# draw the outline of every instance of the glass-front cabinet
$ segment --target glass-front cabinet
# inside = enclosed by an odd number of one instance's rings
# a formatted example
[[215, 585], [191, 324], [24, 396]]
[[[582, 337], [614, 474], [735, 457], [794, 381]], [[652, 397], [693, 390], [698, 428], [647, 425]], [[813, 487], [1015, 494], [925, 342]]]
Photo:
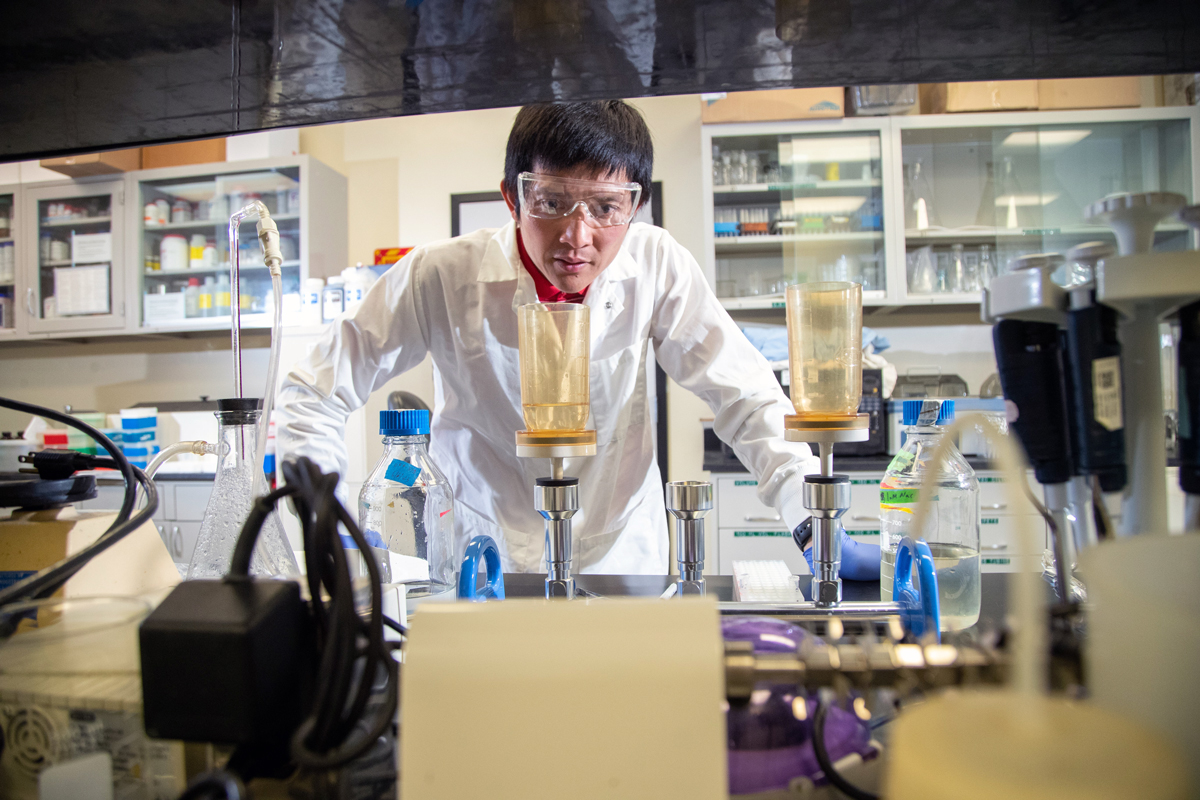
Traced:
[[777, 126], [727, 126], [735, 129], [710, 136], [715, 291], [728, 308], [781, 308], [785, 286], [795, 283], [836, 280], [862, 282], [865, 304], [881, 304], [887, 296], [888, 272], [885, 251], [884, 174], [890, 165], [880, 127], [861, 129], [849, 120], [802, 133], [776, 130]]
[[19, 300], [17, 294], [17, 263], [15, 226], [16, 199], [17, 187], [0, 187], [0, 336], [12, 336], [17, 332], [16, 322], [19, 306]]
[[[1051, 122], [1051, 115], [1018, 115], [1011, 124], [946, 127], [927, 126], [927, 118], [901, 120], [902, 183], [899, 192], [904, 214], [905, 290], [910, 302], [977, 302], [981, 288], [1018, 256], [1044, 252], [1064, 253], [1081, 242], [1101, 240], [1116, 244], [1109, 228], [1085, 223], [1085, 207], [1108, 195], [1121, 192], [1171, 191], [1193, 200], [1192, 125], [1188, 118]], [[1187, 249], [1189, 236], [1185, 224], [1168, 221], [1158, 227], [1156, 249]]]
[[268, 325], [266, 313], [272, 301], [271, 283], [256, 234], [257, 214], [242, 221], [239, 231], [240, 291], [235, 293], [231, 287], [229, 217], [254, 200], [262, 201], [278, 225], [283, 259], [283, 294], [298, 297], [300, 291], [301, 237], [301, 179], [299, 166], [283, 166], [274, 168], [211, 174], [193, 174], [138, 181], [138, 198], [142, 216], [137, 236], [140, 295], [140, 324], [144, 327], [207, 327], [218, 323], [228, 325], [234, 298], [238, 298], [244, 325]]
[[239, 303], [242, 327], [270, 327], [273, 301], [271, 282], [257, 237], [257, 215], [244, 219], [239, 228], [240, 275], [238, 288], [231, 285], [229, 217], [255, 200], [263, 202], [278, 227], [282, 254], [282, 316], [285, 325], [299, 324], [301, 287], [307, 278], [338, 275], [347, 265], [347, 190], [345, 177], [312, 157], [302, 156], [168, 168], [131, 173], [131, 191], [138, 204], [130, 223], [131, 263], [136, 278], [130, 300], [138, 315], [131, 323], [132, 331], [177, 332], [229, 328], [233, 303]]
[[[702, 130], [703, 181], [711, 188], [708, 275], [717, 295], [728, 310], [783, 309], [782, 292], [789, 283], [846, 279], [863, 284], [864, 306], [977, 305], [988, 282], [1022, 254], [1066, 251], [1086, 241], [1116, 241], [1106, 227], [1085, 222], [1086, 206], [1115, 192], [1167, 191], [1181, 194], [1191, 203], [1196, 195], [1199, 111], [1193, 107], [1081, 111], [1009, 112], [709, 125]], [[1191, 247], [1188, 227], [1168, 220], [1158, 227], [1155, 248], [1176, 250]], [[1055, 279], [1071, 280], [1068, 264]]]
[[27, 189], [24, 194], [25, 217], [23, 226], [28, 247], [25, 255], [24, 304], [30, 332], [65, 332], [121, 328], [125, 323], [123, 245], [124, 181], [103, 180], [92, 182], [79, 181]]

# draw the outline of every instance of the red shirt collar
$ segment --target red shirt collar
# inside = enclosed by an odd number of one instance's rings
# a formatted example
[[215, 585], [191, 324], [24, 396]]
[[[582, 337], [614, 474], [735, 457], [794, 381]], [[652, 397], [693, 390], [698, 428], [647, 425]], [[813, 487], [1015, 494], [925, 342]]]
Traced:
[[547, 279], [531, 260], [524, 246], [519, 228], [516, 232], [516, 240], [520, 257], [523, 265], [532, 277], [535, 283], [538, 300], [542, 302], [580, 303], [584, 301], [589, 287], [578, 293], [566, 293], [560, 290]]

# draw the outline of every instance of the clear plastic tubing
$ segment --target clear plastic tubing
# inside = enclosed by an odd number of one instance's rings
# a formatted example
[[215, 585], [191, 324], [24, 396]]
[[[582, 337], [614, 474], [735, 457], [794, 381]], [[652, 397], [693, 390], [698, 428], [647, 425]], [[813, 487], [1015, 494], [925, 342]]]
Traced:
[[817, 419], [839, 419], [856, 416], [861, 399], [862, 288], [860, 284], [847, 282], [820, 282], [791, 285], [787, 288], [786, 301], [791, 396], [797, 415]]
[[528, 431], [545, 433], [581, 431], [585, 429], [589, 412], [589, 390], [590, 328], [588, 307], [581, 304], [559, 303], [535, 303], [521, 306], [518, 311], [522, 401], [525, 424]]
[[[252, 496], [257, 497], [266, 493], [267, 485], [263, 465], [270, 420], [276, 388], [281, 342], [282, 312], [281, 252], [277, 227], [264, 204], [256, 199], [231, 216], [228, 230], [230, 259], [231, 287], [240, 287], [240, 259], [239, 234], [241, 221], [253, 215], [258, 216], [258, 236], [264, 252], [264, 262], [268, 268], [272, 283], [273, 311], [271, 345], [268, 369], [257, 438]], [[240, 343], [240, 297], [231, 303], [231, 337], [232, 341], [235, 397], [243, 397], [242, 369]]]

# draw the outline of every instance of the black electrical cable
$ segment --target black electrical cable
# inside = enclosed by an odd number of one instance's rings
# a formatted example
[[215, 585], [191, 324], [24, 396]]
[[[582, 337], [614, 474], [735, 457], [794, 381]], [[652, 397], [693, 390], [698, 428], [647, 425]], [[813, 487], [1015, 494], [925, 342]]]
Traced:
[[812, 727], [813, 737], [813, 747], [817, 762], [829, 783], [852, 800], [879, 800], [879, 795], [860, 788], [853, 785], [840, 774], [834, 766], [828, 752], [825, 741], [825, 724], [828, 712], [828, 705], [822, 701], [818, 701]]
[[1091, 475], [1093, 509], [1092, 510], [1098, 534], [1098, 539], [1103, 540], [1115, 538], [1116, 534], [1108, 509], [1104, 501], [1104, 496], [1099, 475]]
[[[403, 625], [386, 619], [382, 611], [381, 576], [375, 558], [364, 557], [371, 589], [371, 613], [365, 620], [356, 611], [353, 583], [340, 529], [344, 529], [363, 554], [371, 552], [365, 538], [353, 517], [335, 497], [339, 475], [322, 473], [314, 463], [303, 458], [282, 463], [283, 486], [256, 501], [240, 533], [227, 579], [240, 580], [248, 577], [253, 548], [262, 524], [280, 499], [289, 496], [301, 525], [318, 658], [312, 710], [292, 736], [292, 755], [300, 766], [314, 771], [338, 768], [366, 752], [392, 724], [398, 700], [398, 668], [391, 654], [394, 644], [383, 639], [384, 624], [406, 633]], [[385, 697], [375, 719], [369, 722], [364, 718], [381, 670], [386, 678]]]
[[385, 615], [383, 618], [383, 622], [386, 626], [391, 628], [399, 633], [404, 637], [408, 637], [408, 630], [405, 626]]
[[32, 599], [43, 599], [50, 596], [93, 558], [151, 519], [158, 506], [157, 486], [139, 468], [129, 466], [135, 481], [133, 487], [140, 483], [145, 490], [147, 502], [145, 507], [122, 523], [111, 527], [94, 542], [76, 553], [0, 591], [0, 607], [15, 602]]
[[125, 482], [125, 493], [121, 507], [110, 531], [118, 525], [128, 520], [134, 509], [137, 482], [131, 465], [121, 449], [114, 444], [108, 437], [90, 425], [66, 414], [51, 409], [6, 398], [0, 396], [0, 407], [50, 419], [67, 425], [81, 431], [99, 443], [110, 455], [115, 462]]

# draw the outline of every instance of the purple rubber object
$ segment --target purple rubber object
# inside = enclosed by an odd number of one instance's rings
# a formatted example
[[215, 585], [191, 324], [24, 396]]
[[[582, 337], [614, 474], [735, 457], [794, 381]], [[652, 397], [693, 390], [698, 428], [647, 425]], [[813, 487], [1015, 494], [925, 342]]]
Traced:
[[[819, 786], [827, 783], [812, 747], [812, 724], [817, 708], [817, 698], [807, 698], [793, 686], [760, 686], [753, 692], [748, 704], [730, 706], [727, 715], [729, 791], [732, 796], [784, 789], [797, 777], [807, 777]], [[818, 645], [820, 641], [802, 629], [783, 621], [767, 617], [729, 617], [722, 620], [722, 630], [726, 640], [754, 642], [755, 653], [795, 652], [803, 640], [808, 639]], [[870, 743], [870, 729], [853, 714], [835, 706], [829, 709], [825, 725], [825, 743], [831, 759], [834, 763], [854, 752], [866, 759], [878, 753]]]

